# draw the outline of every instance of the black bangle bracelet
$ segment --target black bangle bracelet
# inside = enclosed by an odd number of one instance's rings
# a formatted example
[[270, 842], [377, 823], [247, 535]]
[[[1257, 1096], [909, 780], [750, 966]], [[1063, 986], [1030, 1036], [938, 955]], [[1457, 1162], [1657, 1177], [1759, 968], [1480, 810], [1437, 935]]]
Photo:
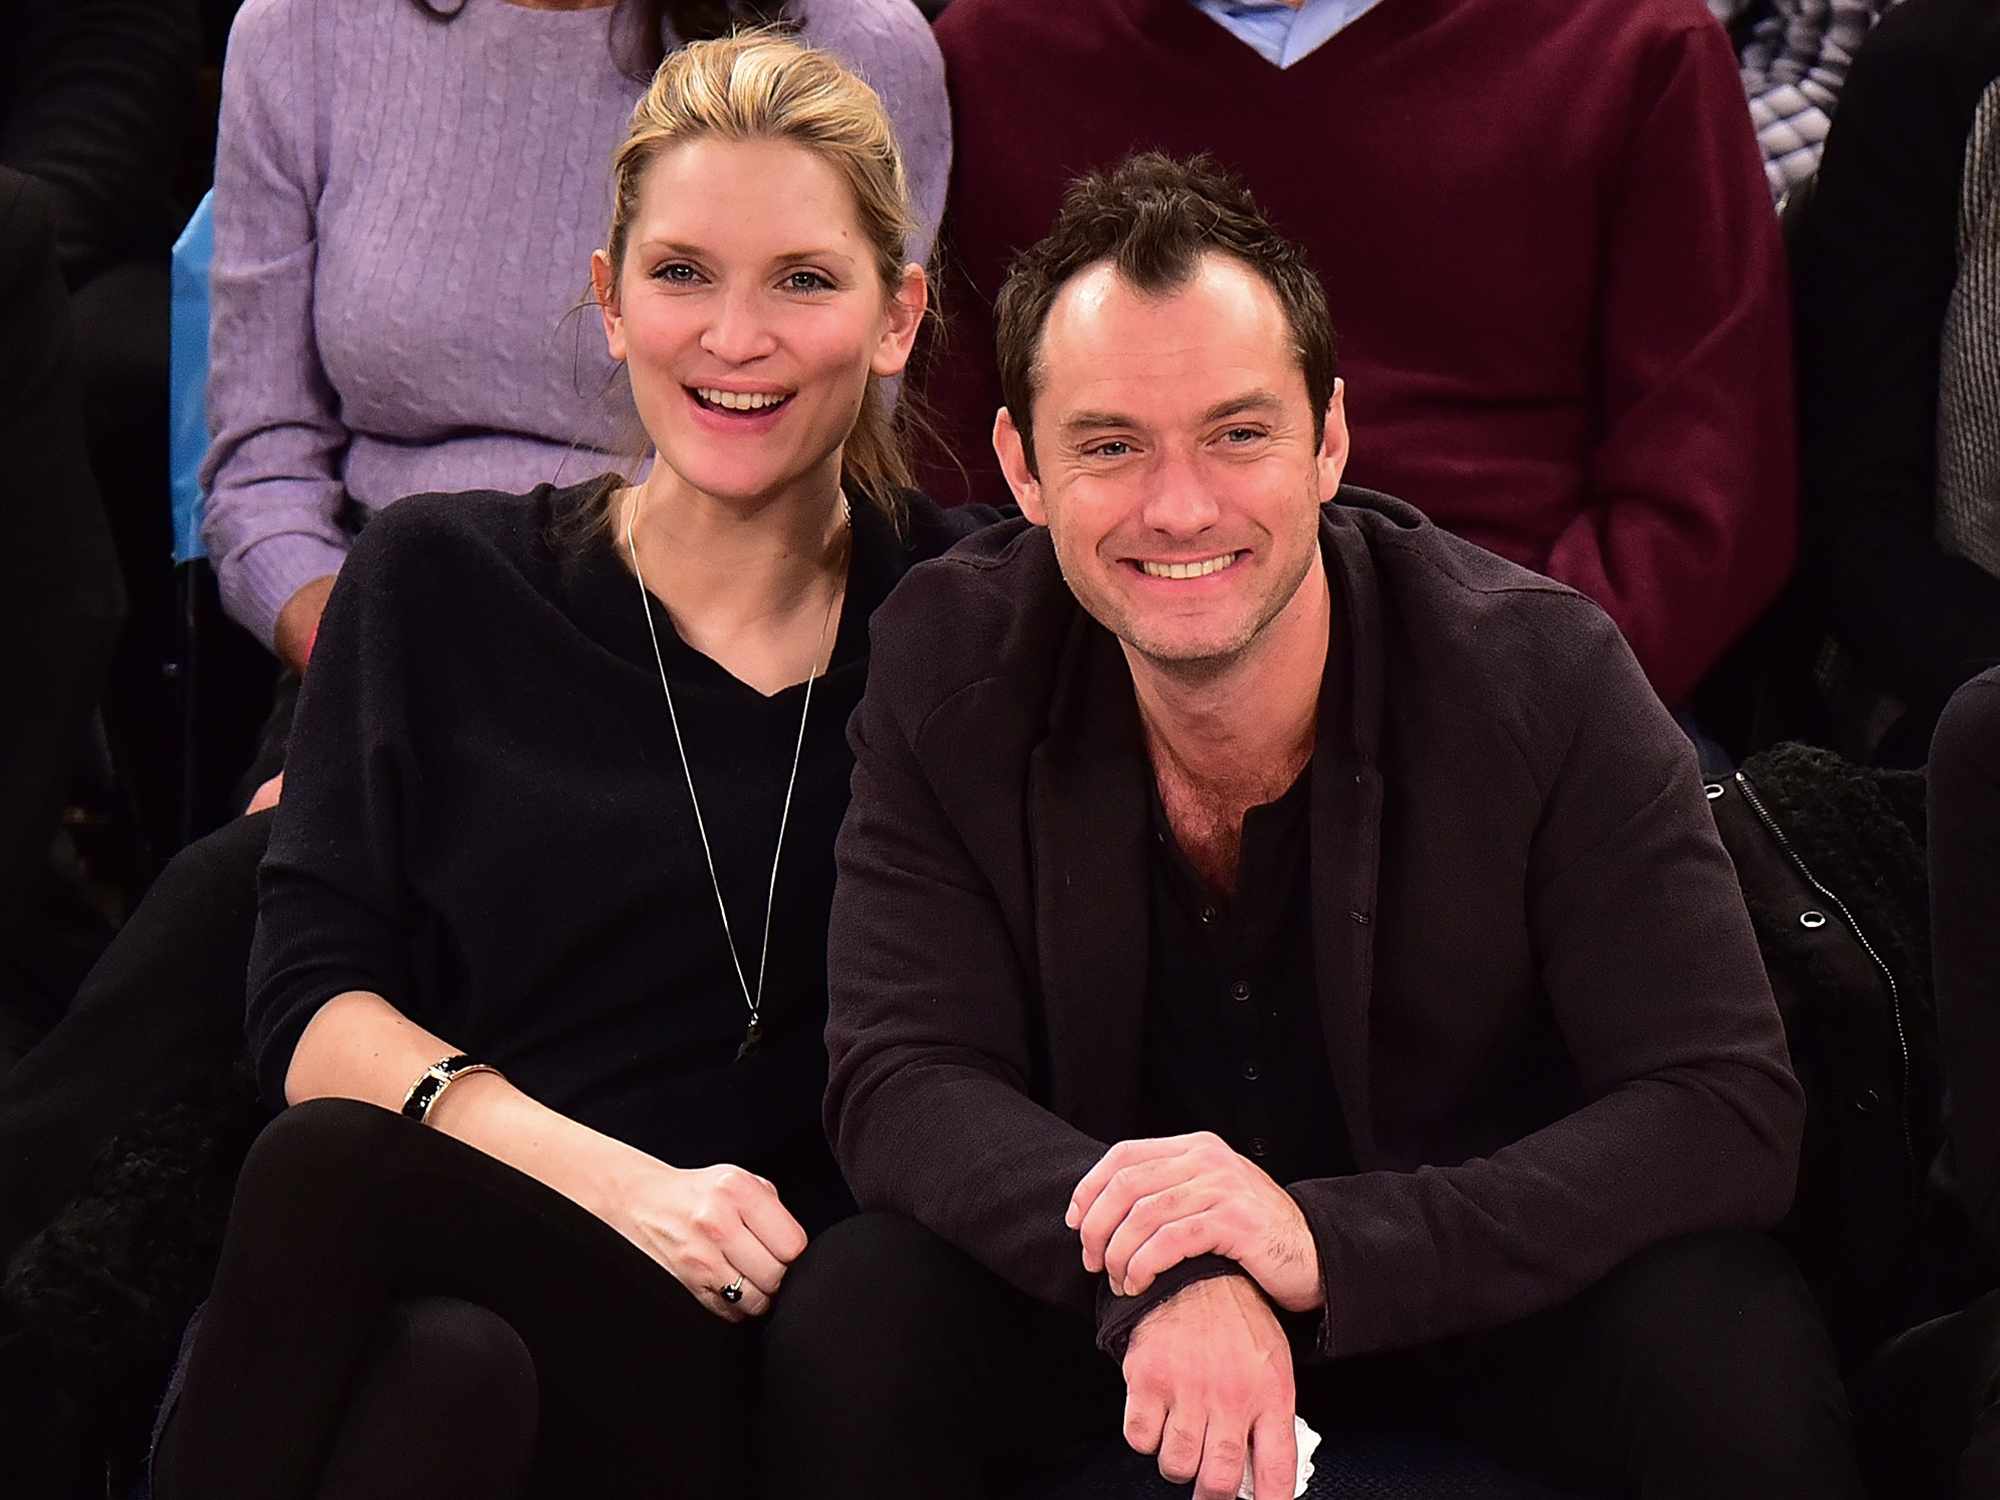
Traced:
[[477, 1062], [465, 1053], [450, 1055], [431, 1065], [414, 1083], [401, 1106], [400, 1114], [420, 1123], [425, 1121], [431, 1109], [447, 1087], [458, 1078], [473, 1073], [499, 1073], [496, 1068]]

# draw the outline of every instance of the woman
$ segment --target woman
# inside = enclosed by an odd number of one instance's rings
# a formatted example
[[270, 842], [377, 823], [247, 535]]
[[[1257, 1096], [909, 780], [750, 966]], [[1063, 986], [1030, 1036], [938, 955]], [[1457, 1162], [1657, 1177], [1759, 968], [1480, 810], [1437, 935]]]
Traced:
[[[619, 444], [601, 399], [614, 371], [564, 319], [605, 198], [602, 165], [638, 92], [671, 44], [721, 34], [737, 19], [781, 19], [796, 10], [802, 38], [837, 55], [879, 87], [904, 148], [921, 224], [910, 250], [922, 262], [942, 209], [950, 137], [941, 61], [925, 25], [903, 0], [623, 0], [248, 0], [234, 21], [225, 72], [217, 167], [210, 417], [215, 437], [203, 467], [204, 532], [226, 609], [295, 673], [303, 669], [328, 591], [361, 521], [405, 494], [587, 478]], [[278, 771], [290, 702], [283, 693], [255, 769], [261, 778]]]
[[325, 614], [262, 888], [248, 1027], [266, 1094], [292, 1107], [260, 1138], [243, 1173], [219, 1272], [156, 1449], [161, 1496], [596, 1492], [741, 1494], [755, 1327], [810, 1235], [847, 1206], [816, 1119], [823, 1081], [824, 927], [849, 764], [842, 726], [863, 685], [867, 615], [904, 570], [976, 524], [902, 491], [907, 468], [879, 387], [902, 370], [927, 302], [895, 141], [875, 94], [823, 54], [758, 35], [691, 45], [664, 63], [616, 157], [613, 224], [591, 268], [611, 358], [624, 364], [657, 459], [644, 482], [405, 501], [363, 535]]
[[[941, 210], [950, 141], [941, 62], [926, 26], [903, 0], [810, 1], [635, 0], [579, 6], [572, 0], [249, 0], [236, 15], [224, 74], [216, 189], [210, 547], [239, 616], [299, 668], [331, 575], [353, 541], [345, 523], [410, 493], [572, 482], [606, 468], [616, 371], [576, 309], [590, 252], [599, 243], [611, 152], [664, 47], [726, 30], [733, 16], [779, 16], [873, 81], [902, 143], [916, 218], [908, 253], [924, 260]], [[254, 914], [254, 875], [270, 831], [268, 812], [232, 823], [174, 858], [83, 985], [64, 1020], [0, 1081], [0, 1264], [72, 1206], [98, 1150], [134, 1118], [227, 1076], [241, 1046], [244, 972]], [[100, 1375], [107, 1330], [135, 1369], [169, 1352], [120, 1305], [72, 1351], [73, 1321], [48, 1301], [0, 1308], [0, 1393], [57, 1401], [47, 1344]], [[260, 806], [275, 801], [295, 676], [243, 790], [267, 782]], [[159, 1286], [152, 1265], [90, 1265], [94, 1284], [155, 1276], [146, 1293], [186, 1308], [187, 1291]], [[57, 1449], [70, 1415], [48, 1411], [16, 1423]], [[295, 627], [275, 634], [277, 618], [296, 599]], [[129, 1199], [98, 1210], [130, 1217]]]

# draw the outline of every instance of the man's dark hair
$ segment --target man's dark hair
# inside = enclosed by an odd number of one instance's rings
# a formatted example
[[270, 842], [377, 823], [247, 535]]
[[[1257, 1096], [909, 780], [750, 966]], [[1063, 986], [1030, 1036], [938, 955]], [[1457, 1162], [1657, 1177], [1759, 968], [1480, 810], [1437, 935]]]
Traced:
[[1204, 154], [1182, 161], [1151, 151], [1129, 157], [1107, 172], [1088, 174], [1070, 184], [1052, 229], [1042, 240], [1014, 257], [996, 303], [996, 346], [1003, 400], [1021, 437], [1030, 471], [1038, 474], [1032, 438], [1032, 414], [1041, 338], [1052, 305], [1067, 281], [1094, 264], [1111, 261], [1122, 278], [1145, 295], [1167, 295], [1188, 284], [1205, 253], [1225, 253], [1246, 265], [1269, 285], [1283, 309], [1305, 380], [1317, 444], [1336, 377], [1336, 343], [1325, 295], [1302, 247], [1277, 233], [1242, 183]]

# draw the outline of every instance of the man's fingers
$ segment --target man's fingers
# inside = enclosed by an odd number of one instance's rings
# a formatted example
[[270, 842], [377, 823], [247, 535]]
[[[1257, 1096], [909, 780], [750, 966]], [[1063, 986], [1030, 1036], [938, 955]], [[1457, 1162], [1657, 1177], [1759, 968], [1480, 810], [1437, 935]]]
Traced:
[[1168, 1411], [1159, 1450], [1158, 1468], [1162, 1476], [1175, 1483], [1184, 1483], [1194, 1479], [1200, 1470], [1206, 1427], [1206, 1413], [1197, 1408], [1191, 1411], [1176, 1409]]
[[1115, 1245], [1113, 1254], [1107, 1257], [1107, 1268], [1117, 1295], [1134, 1296], [1145, 1291], [1162, 1271], [1197, 1255], [1223, 1252], [1214, 1216], [1206, 1210], [1164, 1222], [1120, 1260], [1122, 1248]]
[[[1234, 1500], [1241, 1485], [1248, 1456], [1248, 1444], [1244, 1421], [1241, 1417], [1230, 1419], [1211, 1412], [1195, 1489], [1196, 1500]], [[1288, 1492], [1281, 1500], [1290, 1500]]]
[[1166, 1412], [1165, 1404], [1157, 1397], [1128, 1390], [1123, 1426], [1123, 1435], [1129, 1446], [1136, 1452], [1150, 1455], [1159, 1452]]
[[1064, 1220], [1066, 1227], [1075, 1229], [1079, 1227], [1109, 1180], [1122, 1168], [1141, 1162], [1179, 1154], [1194, 1137], [1176, 1136], [1123, 1141], [1112, 1146], [1079, 1182], [1073, 1192]]
[[[1085, 1269], [1094, 1271], [1110, 1269], [1114, 1243], [1121, 1231], [1132, 1224], [1133, 1211], [1149, 1199], [1158, 1199], [1187, 1184], [1193, 1164], [1183, 1155], [1179, 1154], [1132, 1163], [1110, 1176], [1078, 1226]], [[1159, 1220], [1155, 1217], [1136, 1226], [1138, 1234], [1127, 1243], [1127, 1252], [1141, 1242]], [[1154, 1203], [1155, 1210], [1171, 1209], [1171, 1204]]]
[[1253, 1425], [1250, 1438], [1250, 1456], [1255, 1496], [1260, 1500], [1292, 1500], [1297, 1484], [1297, 1431], [1292, 1410], [1272, 1410], [1261, 1414]]

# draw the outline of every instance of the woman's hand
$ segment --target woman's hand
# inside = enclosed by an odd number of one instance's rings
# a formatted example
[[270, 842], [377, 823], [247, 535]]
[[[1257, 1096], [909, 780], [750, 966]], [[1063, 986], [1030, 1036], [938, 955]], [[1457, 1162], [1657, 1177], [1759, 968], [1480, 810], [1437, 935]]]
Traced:
[[[600, 1215], [675, 1277], [713, 1313], [732, 1322], [767, 1312], [788, 1268], [806, 1246], [808, 1236], [780, 1200], [773, 1183], [736, 1165], [681, 1170], [645, 1157], [645, 1166], [625, 1180]], [[741, 1277], [741, 1299], [732, 1303], [721, 1294]]]

